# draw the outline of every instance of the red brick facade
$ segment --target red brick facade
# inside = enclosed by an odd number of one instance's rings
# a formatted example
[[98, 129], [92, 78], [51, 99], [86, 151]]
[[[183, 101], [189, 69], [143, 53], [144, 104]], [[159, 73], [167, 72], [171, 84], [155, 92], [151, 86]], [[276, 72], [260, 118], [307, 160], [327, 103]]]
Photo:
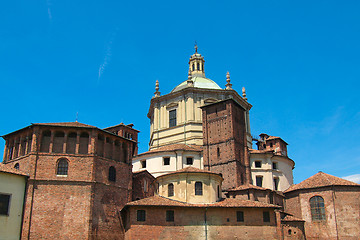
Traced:
[[207, 170], [217, 173], [221, 173], [224, 179], [222, 187], [223, 191], [232, 188], [234, 188], [248, 181], [250, 173], [246, 146], [246, 141], [245, 110], [232, 99], [230, 99], [207, 105], [202, 107], [204, 145], [203, 149], [204, 167]]

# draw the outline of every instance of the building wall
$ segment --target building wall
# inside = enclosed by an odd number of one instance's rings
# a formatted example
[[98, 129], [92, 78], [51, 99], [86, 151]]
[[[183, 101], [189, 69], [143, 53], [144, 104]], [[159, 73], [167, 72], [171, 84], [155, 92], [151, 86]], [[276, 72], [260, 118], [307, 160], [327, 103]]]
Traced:
[[[133, 159], [133, 172], [144, 170], [146, 170], [150, 173], [155, 177], [161, 176], [161, 175], [175, 171], [183, 168], [191, 166], [196, 168], [203, 169], [203, 165], [202, 152], [175, 150], [177, 151], [162, 152], [145, 154], [138, 156]], [[170, 157], [170, 165], [164, 165], [163, 157]], [[187, 157], [193, 157], [193, 165], [187, 165], [186, 162]], [[146, 168], [142, 168], [141, 161], [146, 161]]]
[[[164, 207], [160, 208], [150, 207], [131, 207], [129, 210], [129, 225], [126, 232], [126, 239], [170, 239], [176, 236], [176, 239], [206, 239], [222, 239], [280, 239], [277, 235], [275, 215], [273, 209], [247, 208], [179, 208]], [[146, 222], [137, 222], [136, 217], [136, 211], [140, 209], [146, 210]], [[166, 210], [174, 210], [174, 222], [166, 222]], [[236, 211], [244, 211], [244, 222], [236, 222]], [[270, 211], [270, 223], [263, 223], [263, 211]], [[205, 222], [205, 213], [206, 215], [206, 225]]]
[[[359, 201], [360, 197], [360, 192], [358, 187], [335, 187], [331, 188], [327, 188], [309, 189], [308, 190], [304, 189], [296, 193], [288, 193], [286, 203], [286, 211], [295, 215], [300, 215], [299, 211], [301, 211], [301, 216], [296, 216], [305, 220], [305, 231], [307, 239], [357, 239], [360, 235], [360, 205]], [[324, 200], [326, 221], [313, 221], [311, 216], [310, 205], [310, 198], [314, 196], [321, 196]]]
[[13, 174], [0, 172], [0, 194], [5, 194], [10, 196], [9, 210], [8, 215], [0, 215], [0, 225], [2, 230], [0, 232], [0, 239], [13, 240], [20, 239], [21, 225], [23, 213], [23, 206], [24, 202], [26, 181], [26, 177], [24, 176]]
[[[178, 174], [174, 174], [157, 178], [159, 186], [158, 194], [161, 196], [167, 197], [171, 199], [191, 203], [213, 203], [221, 199], [221, 193], [219, 198], [218, 195], [218, 185], [221, 190], [221, 182], [222, 180], [220, 176], [207, 174], [195, 173], [182, 173]], [[202, 182], [203, 190], [203, 195], [195, 195], [195, 182]], [[168, 196], [168, 186], [171, 182], [174, 186], [174, 196]]]
[[[284, 191], [290, 187], [293, 183], [293, 175], [292, 170], [294, 166], [293, 162], [287, 158], [282, 156], [278, 156], [271, 153], [258, 154], [250, 153], [251, 176], [253, 185], [256, 185], [256, 176], [263, 176], [263, 183], [262, 187], [270, 189], [275, 190], [274, 182], [274, 178], [279, 179], [278, 188], [279, 191]], [[261, 161], [261, 168], [255, 167], [255, 161]], [[277, 169], [273, 169], [273, 162], [277, 162]]]
[[133, 174], [132, 194], [132, 200], [137, 200], [152, 196], [154, 196], [154, 195], [157, 190], [157, 184], [155, 178], [150, 174], [146, 171], [142, 172]]

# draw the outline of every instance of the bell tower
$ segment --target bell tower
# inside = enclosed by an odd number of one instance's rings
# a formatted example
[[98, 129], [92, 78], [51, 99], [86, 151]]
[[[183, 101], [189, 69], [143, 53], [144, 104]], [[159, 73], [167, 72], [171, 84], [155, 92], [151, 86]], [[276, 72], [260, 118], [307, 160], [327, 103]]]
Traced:
[[203, 56], [196, 51], [198, 51], [198, 47], [196, 43], [195, 44], [195, 53], [192, 55], [191, 56], [189, 62], [189, 72], [192, 77], [200, 76], [201, 77], [205, 77], [204, 65], [205, 61]]

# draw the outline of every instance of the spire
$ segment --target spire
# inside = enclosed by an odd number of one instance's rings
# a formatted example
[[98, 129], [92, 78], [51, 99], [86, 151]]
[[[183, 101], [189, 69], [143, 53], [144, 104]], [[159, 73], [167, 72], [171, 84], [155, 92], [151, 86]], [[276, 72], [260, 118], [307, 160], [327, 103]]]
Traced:
[[191, 56], [189, 62], [189, 67], [191, 76], [196, 76], [205, 77], [204, 64], [205, 61], [202, 55], [198, 53], [198, 47], [196, 42], [195, 40], [194, 50], [195, 48], [195, 53], [192, 55]]
[[226, 86], [226, 90], [232, 90], [232, 84], [230, 82], [230, 76], [229, 72], [227, 72], [226, 77], [227, 84], [224, 86]]
[[187, 85], [190, 87], [194, 86], [194, 82], [193, 82], [191, 74], [191, 70], [189, 68], [188, 75]]
[[159, 82], [160, 81], [156, 80], [156, 84], [155, 88], [154, 97], [159, 97], [160, 96], [159, 87]]
[[246, 93], [245, 88], [244, 86], [242, 89], [242, 96], [245, 101], [247, 101]]

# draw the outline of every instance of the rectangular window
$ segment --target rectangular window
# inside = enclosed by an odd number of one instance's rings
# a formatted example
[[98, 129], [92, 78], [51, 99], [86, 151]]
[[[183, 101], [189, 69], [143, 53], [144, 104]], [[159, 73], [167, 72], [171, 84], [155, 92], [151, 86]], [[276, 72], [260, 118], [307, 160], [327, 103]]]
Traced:
[[146, 168], [146, 160], [142, 160], [141, 163], [141, 168]]
[[263, 221], [266, 222], [270, 222], [270, 215], [269, 211], [264, 211], [263, 214]]
[[279, 178], [275, 178], [273, 179], [274, 183], [274, 190], [278, 190], [279, 182]]
[[146, 219], [146, 214], [145, 210], [137, 210], [137, 221], [139, 221], [144, 222]]
[[9, 215], [10, 196], [11, 195], [4, 194], [0, 194], [0, 215]]
[[174, 211], [172, 210], [167, 210], [166, 213], [166, 221], [169, 222], [174, 222]]
[[202, 182], [196, 182], [195, 185], [195, 195], [203, 195], [203, 189]]
[[256, 186], [262, 187], [263, 177], [261, 176], [256, 176]]
[[191, 157], [187, 157], [186, 160], [186, 164], [189, 165], [193, 165], [193, 158]]
[[278, 164], [275, 162], [273, 162], [272, 165], [273, 169], [276, 170], [278, 169]]
[[177, 122], [176, 121], [176, 109], [169, 111], [169, 127], [171, 127], [176, 126]]
[[237, 222], [244, 222], [244, 212], [242, 211], [238, 211], [236, 212], [237, 218]]
[[255, 161], [255, 167], [257, 168], [261, 168], [261, 161]]
[[170, 165], [170, 157], [164, 157], [163, 160], [163, 165]]

